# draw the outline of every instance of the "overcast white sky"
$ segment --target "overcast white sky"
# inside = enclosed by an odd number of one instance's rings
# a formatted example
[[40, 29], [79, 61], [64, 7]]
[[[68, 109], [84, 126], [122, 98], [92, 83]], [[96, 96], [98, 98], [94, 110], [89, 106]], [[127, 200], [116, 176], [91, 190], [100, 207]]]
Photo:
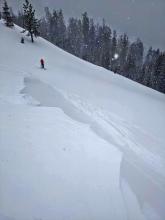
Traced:
[[[44, 6], [48, 6], [53, 9], [54, 8], [58, 9], [61, 8], [63, 9], [64, 13], [67, 17], [74, 16], [81, 16], [82, 12], [87, 11], [90, 16], [96, 19], [100, 19], [105, 18], [107, 23], [112, 27], [116, 28], [119, 32], [125, 32], [131, 37], [140, 37], [143, 41], [143, 42], [149, 46], [151, 46], [165, 50], [165, 0], [31, 0], [35, 6], [40, 12]], [[22, 5], [23, 0], [7, 0], [13, 7]]]

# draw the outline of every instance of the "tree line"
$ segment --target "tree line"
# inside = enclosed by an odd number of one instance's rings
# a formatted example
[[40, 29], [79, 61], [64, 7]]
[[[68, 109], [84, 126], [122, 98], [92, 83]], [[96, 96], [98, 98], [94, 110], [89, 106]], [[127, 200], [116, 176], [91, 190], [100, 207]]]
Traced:
[[[87, 12], [82, 14], [81, 18], [70, 17], [66, 23], [62, 9], [50, 11], [48, 7], [45, 8], [45, 16], [38, 21], [35, 17], [35, 11], [29, 1], [25, 0], [22, 12], [19, 12], [17, 16], [11, 11], [13, 22], [24, 28], [32, 30], [30, 34], [37, 36], [39, 35], [66, 51], [78, 57], [97, 65], [105, 68], [128, 78], [142, 84], [164, 93], [165, 93], [165, 52], [161, 52], [159, 49], [155, 50], [151, 46], [145, 55], [143, 42], [139, 38], [133, 42], [129, 40], [127, 34], [118, 35], [116, 31], [111, 29], [109, 25], [107, 25], [104, 19], [101, 24], [95, 23], [93, 19], [88, 16]], [[33, 17], [30, 27], [30, 29], [26, 21], [29, 20], [27, 12], [29, 9], [30, 4]]]

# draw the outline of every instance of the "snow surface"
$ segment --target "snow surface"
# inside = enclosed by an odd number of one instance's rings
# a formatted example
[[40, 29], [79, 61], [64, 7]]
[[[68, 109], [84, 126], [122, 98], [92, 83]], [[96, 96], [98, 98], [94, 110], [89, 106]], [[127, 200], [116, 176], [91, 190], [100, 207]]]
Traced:
[[[165, 220], [165, 139], [164, 135], [165, 127], [165, 99], [164, 95], [106, 70], [79, 59], [63, 51], [41, 38], [37, 39], [33, 45], [25, 35], [25, 44], [20, 43], [22, 29], [16, 26], [12, 29], [6, 28], [1, 21], [0, 26], [0, 130], [0, 220], [110, 220]], [[39, 61], [42, 57], [46, 61], [46, 70], [40, 69]]]

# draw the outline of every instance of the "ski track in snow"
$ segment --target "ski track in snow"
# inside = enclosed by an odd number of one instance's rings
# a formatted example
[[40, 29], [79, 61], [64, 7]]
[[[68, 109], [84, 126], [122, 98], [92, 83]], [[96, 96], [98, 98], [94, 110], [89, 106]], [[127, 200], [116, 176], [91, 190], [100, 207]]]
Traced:
[[[134, 139], [133, 133], [131, 133], [132, 127], [125, 123], [121, 119], [113, 117], [107, 114], [102, 110], [93, 109], [89, 104], [83, 102], [80, 97], [69, 95], [64, 94], [64, 92], [59, 90], [58, 89], [47, 84], [38, 79], [31, 76], [24, 77], [25, 88], [21, 90], [21, 94], [24, 94], [24, 98], [26, 99], [28, 104], [35, 106], [54, 107], [60, 108], [63, 112], [73, 120], [89, 125], [89, 126], [93, 132], [103, 139], [117, 147], [123, 152], [126, 157], [132, 158], [132, 164], [138, 166], [137, 160], [138, 161], [143, 164], [146, 169], [147, 176], [148, 174], [154, 182], [154, 176], [159, 173], [159, 180], [165, 187], [164, 178], [164, 174], [165, 164], [163, 160], [160, 156], [155, 154], [136, 143]], [[43, 91], [41, 96], [40, 91]]]

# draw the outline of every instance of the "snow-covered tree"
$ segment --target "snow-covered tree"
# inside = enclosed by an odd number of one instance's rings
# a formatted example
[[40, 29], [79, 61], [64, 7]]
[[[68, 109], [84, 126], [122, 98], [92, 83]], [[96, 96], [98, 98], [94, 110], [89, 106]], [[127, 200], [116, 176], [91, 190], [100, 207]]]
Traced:
[[83, 59], [88, 60], [89, 58], [88, 49], [89, 41], [88, 43], [89, 37], [89, 18], [87, 12], [86, 12], [82, 14], [82, 25], [83, 41]]
[[110, 53], [111, 47], [110, 49], [111, 43], [111, 29], [106, 25], [104, 19], [103, 21], [102, 30], [101, 37], [102, 35], [101, 40], [101, 66], [102, 66], [107, 69], [111, 68], [110, 67], [111, 62], [110, 61], [111, 57], [110, 59]]
[[38, 19], [35, 18], [35, 10], [33, 8], [32, 4], [30, 4], [28, 0], [25, 0], [25, 2], [23, 6], [24, 12], [24, 27], [28, 32], [31, 37], [31, 41], [34, 42], [34, 35], [35, 37], [39, 36], [39, 30], [38, 32], [39, 27], [39, 23]]
[[125, 68], [125, 73], [127, 77], [133, 80], [138, 81], [140, 81], [139, 80], [141, 76], [142, 67], [143, 61], [143, 53], [144, 51], [143, 44], [140, 39], [136, 39], [138, 40], [134, 42], [130, 45], [129, 49], [126, 63]]
[[6, 0], [4, 2], [3, 11], [2, 15], [3, 13], [3, 18], [5, 21], [6, 26], [11, 27], [13, 27], [14, 26], [12, 17], [10, 13], [10, 9], [9, 8]]
[[117, 66], [117, 60], [115, 59], [115, 55], [117, 52], [117, 34], [115, 30], [113, 32], [112, 43], [111, 41], [110, 56], [110, 69], [115, 72], [116, 72]]
[[160, 57], [160, 51], [158, 50], [154, 50], [151, 48], [149, 48], [148, 52], [145, 59], [142, 70], [143, 76], [143, 78], [142, 83], [147, 86], [153, 88], [155, 88], [156, 82], [155, 67], [156, 69], [156, 60], [157, 62], [159, 55]]
[[82, 46], [83, 38], [81, 28], [81, 21], [78, 19], [74, 18], [70, 18], [68, 23], [67, 34], [66, 47], [67, 51], [77, 56], [81, 57], [82, 55]]
[[124, 35], [121, 35], [118, 40], [117, 53], [119, 55], [118, 60], [118, 67], [117, 72], [122, 75], [124, 75], [125, 70], [124, 72], [124, 70], [127, 58], [129, 46], [129, 42], [128, 37], [125, 33]]
[[66, 32], [66, 27], [64, 18], [62, 10], [60, 9], [58, 13], [57, 26], [57, 40], [56, 45], [62, 48], [66, 47], [65, 46]]
[[90, 19], [89, 32], [88, 43], [89, 41], [88, 46], [88, 50], [90, 55], [89, 57], [89, 61], [93, 63], [95, 63], [95, 54], [96, 50], [95, 52], [96, 37], [96, 29], [93, 19]]
[[155, 65], [154, 71], [155, 75], [154, 82], [154, 88], [160, 91], [165, 93], [165, 53], [161, 53], [157, 59]]

